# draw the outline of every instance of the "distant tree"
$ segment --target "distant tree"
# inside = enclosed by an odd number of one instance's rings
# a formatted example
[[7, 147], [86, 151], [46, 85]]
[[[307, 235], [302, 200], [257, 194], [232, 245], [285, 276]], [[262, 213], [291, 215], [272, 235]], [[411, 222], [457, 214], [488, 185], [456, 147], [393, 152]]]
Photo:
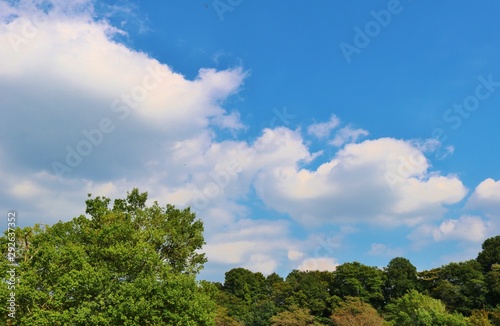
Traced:
[[486, 274], [486, 281], [488, 286], [488, 290], [487, 301], [490, 306], [494, 307], [500, 304], [500, 264], [493, 264], [490, 271]]
[[419, 287], [422, 293], [430, 295], [432, 289], [436, 287], [440, 280], [439, 275], [441, 268], [434, 268], [434, 269], [418, 272], [418, 275]]
[[345, 302], [342, 303], [339, 308], [336, 309], [331, 317], [336, 326], [381, 326], [385, 325], [385, 321], [371, 305], [362, 301], [360, 298], [347, 297]]
[[482, 272], [481, 264], [474, 260], [470, 260], [466, 262], [452, 263], [442, 266], [438, 273], [439, 277], [439, 281], [436, 286], [431, 292], [432, 296], [443, 301], [448, 308], [452, 311], [460, 312], [465, 315], [470, 315], [472, 310], [484, 308], [486, 302], [487, 286], [485, 278]]
[[490, 310], [490, 315], [492, 323], [495, 326], [500, 326], [500, 305], [497, 305], [497, 306]]
[[452, 314], [447, 312], [444, 304], [439, 300], [422, 294], [414, 290], [412, 290], [394, 302], [386, 306], [387, 316], [393, 326], [411, 326], [415, 325], [436, 326], [466, 326], [467, 324], [466, 318], [459, 314]]
[[417, 271], [416, 267], [407, 259], [402, 257], [398, 257], [391, 260], [386, 268], [384, 269], [385, 275], [384, 295], [387, 303], [388, 301], [401, 297], [409, 291], [412, 290], [417, 289], [418, 286]]
[[467, 318], [468, 324], [471, 326], [492, 326], [492, 325], [488, 318], [489, 313], [485, 310], [474, 310], [469, 318]]
[[[213, 298], [217, 288], [206, 282], [197, 282], [194, 278], [206, 260], [203, 254], [197, 252], [204, 243], [202, 224], [189, 209], [179, 210], [169, 205], [161, 207], [156, 203], [146, 208], [147, 193], [141, 193], [134, 188], [125, 199], [116, 199], [113, 208], [109, 208], [110, 198], [88, 199], [86, 211], [92, 218], [81, 215], [68, 222], [60, 222], [50, 226], [37, 226], [16, 230], [19, 252], [16, 271], [21, 280], [16, 290], [16, 301], [18, 308], [16, 323], [20, 325], [214, 325], [215, 305]], [[6, 282], [0, 282], [0, 299], [6, 303]], [[9, 267], [4, 259], [0, 263], [1, 276], [5, 275]], [[2, 251], [7, 249], [7, 237], [3, 236], [0, 240]], [[6, 316], [1, 304], [2, 319]]]
[[483, 272], [489, 272], [493, 264], [500, 264], [500, 236], [495, 236], [484, 241], [482, 245], [482, 251], [478, 255], [476, 260], [480, 263], [483, 268]]
[[216, 297], [216, 301], [219, 306], [225, 308], [226, 314], [241, 323], [243, 323], [248, 320], [249, 316], [251, 313], [251, 307], [249, 303], [231, 293], [229, 293], [224, 290], [219, 290]]
[[273, 291], [273, 288], [274, 284], [277, 284], [285, 282], [284, 281], [283, 277], [280, 276], [276, 273], [271, 273], [266, 277], [265, 284], [265, 291], [266, 295], [272, 295]]
[[290, 285], [292, 291], [287, 299], [287, 303], [297, 305], [301, 307], [309, 309], [312, 314], [319, 317], [330, 317], [332, 311], [330, 303], [330, 298], [331, 296], [329, 290], [332, 286], [333, 282], [333, 275], [331, 272], [315, 271], [302, 271], [294, 270], [286, 277], [286, 283]]
[[337, 267], [336, 271], [334, 272], [333, 287], [333, 294], [345, 299], [347, 297], [359, 297], [364, 301], [369, 303], [376, 308], [380, 308], [383, 304], [384, 299], [382, 291], [384, 280], [384, 275], [383, 271], [377, 268], [364, 265], [358, 262], [354, 262], [352, 263], [345, 263]]
[[228, 309], [224, 307], [218, 305], [216, 310], [215, 325], [216, 326], [243, 326], [244, 324], [238, 321], [234, 318], [228, 315]]
[[234, 268], [225, 273], [224, 290], [229, 293], [233, 294], [237, 297], [244, 300], [250, 304], [251, 303], [259, 300], [265, 292], [265, 283], [266, 279], [261, 272], [254, 273], [244, 268]]
[[315, 320], [314, 316], [310, 314], [308, 310], [294, 305], [290, 307], [290, 310], [286, 310], [272, 317], [270, 321], [272, 326], [300, 326], [319, 325]]

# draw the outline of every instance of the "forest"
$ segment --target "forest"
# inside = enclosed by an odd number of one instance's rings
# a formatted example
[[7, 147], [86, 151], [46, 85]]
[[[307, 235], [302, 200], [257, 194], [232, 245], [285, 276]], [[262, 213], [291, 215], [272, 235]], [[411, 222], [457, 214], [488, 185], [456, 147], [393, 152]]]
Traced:
[[203, 224], [189, 208], [181, 210], [171, 205], [161, 206], [156, 202], [147, 207], [147, 194], [133, 188], [123, 200], [88, 196], [85, 214], [66, 222], [19, 228], [0, 237], [0, 245], [5, 257], [0, 263], [0, 270], [3, 280], [0, 287], [0, 322], [9, 325], [283, 325], [500, 325], [500, 235], [485, 240], [476, 259], [463, 262], [456, 262], [421, 272], [405, 257], [394, 257], [385, 268], [368, 266], [358, 262], [348, 262], [338, 266], [334, 272], [293, 270], [284, 278], [275, 273], [266, 276], [243, 268], [235, 268], [226, 272], [223, 283], [203, 281], [196, 278], [207, 259], [200, 250], [204, 246]]

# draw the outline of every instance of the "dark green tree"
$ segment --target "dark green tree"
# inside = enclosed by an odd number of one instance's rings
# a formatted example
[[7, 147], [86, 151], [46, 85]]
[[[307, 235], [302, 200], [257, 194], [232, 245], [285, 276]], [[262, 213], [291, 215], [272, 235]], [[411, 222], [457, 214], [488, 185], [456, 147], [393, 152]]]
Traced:
[[490, 271], [487, 273], [486, 278], [488, 289], [487, 301], [490, 307], [495, 307], [500, 304], [500, 264], [493, 264]]
[[394, 299], [401, 297], [409, 291], [418, 288], [417, 269], [408, 259], [402, 257], [398, 257], [391, 260], [385, 270], [384, 269], [385, 275], [384, 295], [387, 303]]
[[321, 271], [302, 271], [294, 270], [286, 277], [286, 283], [290, 285], [292, 292], [287, 299], [288, 305], [296, 305], [300, 307], [309, 309], [312, 314], [318, 317], [324, 317], [329, 318], [332, 312], [332, 308], [330, 304], [330, 299], [331, 295], [329, 291], [333, 283], [333, 275], [331, 272]]
[[247, 302], [249, 304], [258, 301], [263, 295], [265, 291], [265, 283], [266, 279], [261, 272], [254, 273], [244, 268], [235, 268], [225, 273], [224, 290]]
[[478, 255], [477, 260], [481, 265], [485, 273], [486, 272], [490, 272], [492, 264], [500, 264], [500, 236], [495, 236], [484, 241], [482, 245], [482, 251]]
[[447, 307], [452, 311], [459, 312], [467, 316], [471, 314], [472, 310], [483, 308], [486, 304], [487, 286], [485, 278], [482, 272], [481, 264], [474, 260], [470, 260], [466, 262], [452, 263], [441, 267], [438, 273], [439, 280], [436, 286], [431, 292], [432, 296], [439, 299], [444, 302]]
[[384, 300], [382, 290], [384, 282], [384, 275], [383, 271], [375, 267], [372, 267], [356, 262], [345, 263], [337, 267], [336, 271], [334, 272], [333, 287], [334, 294], [344, 299], [347, 297], [358, 297], [378, 309], [382, 307]]

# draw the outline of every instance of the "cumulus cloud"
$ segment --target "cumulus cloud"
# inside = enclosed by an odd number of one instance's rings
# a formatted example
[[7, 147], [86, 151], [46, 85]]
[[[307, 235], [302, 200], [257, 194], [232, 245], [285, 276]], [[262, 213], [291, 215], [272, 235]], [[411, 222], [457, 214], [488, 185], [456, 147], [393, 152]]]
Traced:
[[297, 267], [298, 270], [303, 271], [313, 271], [317, 270], [322, 271], [335, 271], [336, 269], [339, 265], [337, 261], [333, 258], [329, 257], [320, 257], [316, 258], [307, 258], [303, 260], [301, 264]]
[[262, 219], [256, 220], [242, 219], [234, 223], [223, 225], [219, 225], [219, 230], [208, 235], [207, 240], [207, 245], [204, 246], [203, 250], [207, 255], [209, 261], [206, 267], [225, 269], [229, 265], [236, 267], [242, 266], [254, 271], [260, 271], [266, 274], [274, 272], [279, 263], [282, 263], [289, 258], [291, 252], [294, 259], [299, 259], [300, 253], [297, 249], [295, 244], [289, 239], [289, 224], [285, 221], [274, 221]]
[[[0, 120], [0, 204], [5, 209], [20, 209], [20, 224], [51, 223], [83, 214], [87, 193], [121, 199], [132, 186], [149, 192], [151, 201], [192, 207], [205, 223], [206, 252], [209, 259], [207, 269], [225, 271], [231, 266], [242, 266], [267, 273], [274, 271], [282, 264], [292, 264], [302, 269], [334, 270], [338, 264], [331, 254], [341, 246], [338, 235], [327, 239], [311, 237], [303, 242], [292, 239], [290, 232], [292, 221], [255, 218], [244, 200], [261, 201], [264, 208], [284, 213], [305, 226], [315, 227], [330, 223], [351, 224], [365, 222], [383, 226], [428, 224], [443, 217], [447, 205], [460, 201], [467, 191], [457, 176], [433, 172], [425, 154], [437, 144], [384, 138], [355, 143], [369, 132], [348, 126], [338, 130], [333, 137], [333, 144], [342, 148], [333, 157], [313, 169], [309, 166], [319, 155], [311, 151], [300, 130], [270, 125], [253, 140], [222, 139], [218, 133], [222, 129], [241, 132], [246, 128], [239, 113], [226, 106], [231, 96], [239, 92], [249, 74], [241, 67], [219, 70], [201, 67], [195, 77], [190, 79], [175, 71], [169, 65], [116, 41], [116, 37], [125, 34], [104, 19], [97, 19], [93, 2], [85, 0], [24, 1], [0, 1], [0, 94], [3, 114]], [[498, 182], [488, 179], [475, 189], [469, 203], [492, 210], [498, 208]], [[461, 220], [428, 232], [432, 239], [465, 237], [465, 226], [473, 228], [476, 239], [483, 230], [477, 220]], [[333, 114], [327, 122], [310, 125], [306, 134], [323, 140], [328, 140], [341, 121]], [[375, 243], [372, 254], [383, 254], [395, 249]], [[54, 161], [67, 167], [59, 176], [54, 169]], [[353, 232], [353, 226], [345, 226], [341, 233]]]
[[347, 126], [342, 128], [336, 132], [335, 136], [329, 143], [335, 146], [339, 147], [347, 143], [349, 143], [356, 142], [359, 138], [363, 136], [367, 136], [369, 134], [367, 130], [361, 129], [355, 129], [350, 126]]
[[459, 202], [468, 192], [456, 175], [441, 175], [429, 171], [430, 166], [423, 153], [409, 142], [390, 138], [373, 140], [368, 140], [358, 144], [348, 144], [330, 161], [322, 164], [316, 169], [299, 168], [295, 162], [283, 163], [281, 169], [274, 169], [263, 171], [258, 175], [255, 186], [260, 197], [268, 206], [287, 214], [304, 225], [314, 225], [327, 222], [368, 222], [385, 226], [406, 224], [415, 225], [424, 221], [440, 219], [446, 210], [445, 205]]
[[329, 121], [321, 123], [313, 124], [309, 126], [308, 125], [307, 131], [309, 135], [312, 135], [319, 139], [323, 139], [328, 137], [333, 129], [337, 127], [340, 123], [340, 119], [336, 116], [332, 114]]
[[448, 219], [442, 222], [438, 225], [426, 224], [417, 227], [409, 236], [416, 246], [420, 246], [433, 241], [437, 242], [455, 240], [478, 243], [484, 241], [487, 237], [488, 233], [489, 223], [480, 218], [482, 217], [465, 215], [457, 219]]
[[495, 181], [494, 179], [488, 178], [480, 183], [475, 189], [473, 193], [469, 199], [466, 206], [472, 209], [478, 209], [482, 211], [490, 217], [499, 216], [500, 208], [500, 181]]
[[[3, 21], [0, 31], [0, 79], [2, 85], [0, 95], [4, 102], [4, 118], [0, 121], [1, 137], [0, 146], [9, 152], [10, 158], [33, 169], [57, 172], [54, 161], [66, 166], [60, 174], [87, 177], [100, 166], [105, 168], [109, 153], [117, 157], [114, 168], [137, 168], [144, 161], [154, 159], [152, 149], [168, 149], [174, 142], [203, 134], [209, 137], [210, 133], [204, 132], [212, 126], [230, 129], [242, 129], [243, 125], [237, 112], [227, 113], [222, 106], [225, 100], [240, 89], [246, 74], [240, 67], [224, 70], [201, 68], [197, 76], [191, 80], [172, 70], [169, 66], [113, 40], [112, 36], [119, 32], [105, 21], [94, 21], [90, 9], [81, 9], [90, 1], [49, 2], [54, 6], [40, 9], [33, 2], [23, 1], [15, 7], [7, 4], [11, 19]], [[125, 143], [135, 151], [136, 155], [125, 155]], [[33, 155], [38, 156], [37, 160], [27, 158]], [[18, 126], [13, 130], [7, 126]], [[18, 139], [9, 143], [7, 139]], [[113, 174], [108, 169], [105, 174]]]

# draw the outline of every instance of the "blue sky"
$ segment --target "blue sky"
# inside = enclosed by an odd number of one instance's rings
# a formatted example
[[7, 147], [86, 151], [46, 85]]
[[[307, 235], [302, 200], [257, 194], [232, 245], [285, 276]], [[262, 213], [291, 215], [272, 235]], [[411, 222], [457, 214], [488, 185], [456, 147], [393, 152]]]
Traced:
[[285, 276], [291, 269], [333, 269], [339, 264], [352, 261], [383, 267], [395, 256], [405, 256], [421, 270], [476, 257], [483, 240], [500, 233], [500, 154], [497, 143], [500, 138], [500, 48], [497, 18], [500, 4], [485, 0], [481, 6], [470, 3], [415, 1], [374, 1], [357, 5], [329, 1], [273, 3], [262, 1], [153, 1], [27, 0], [0, 2], [0, 127], [0, 208], [18, 210], [21, 226], [68, 220], [83, 213], [87, 193], [121, 199], [133, 186], [148, 192], [152, 201], [193, 207], [205, 224], [208, 262], [200, 278], [222, 281], [226, 270], [241, 266], [268, 274], [275, 271]]

